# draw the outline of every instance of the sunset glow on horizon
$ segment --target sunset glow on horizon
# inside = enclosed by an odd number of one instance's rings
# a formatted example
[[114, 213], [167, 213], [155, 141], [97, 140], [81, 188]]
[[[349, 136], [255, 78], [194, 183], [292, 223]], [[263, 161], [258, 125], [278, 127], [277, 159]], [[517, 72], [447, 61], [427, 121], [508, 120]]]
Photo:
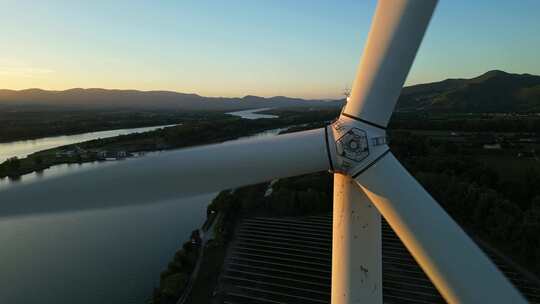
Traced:
[[[164, 2], [122, 1], [111, 3], [104, 1], [87, 2], [77, 1], [4, 1], [0, 16], [3, 36], [0, 57], [0, 89], [21, 89], [34, 88], [62, 90], [76, 87], [149, 90], [168, 90], [210, 96], [286, 96], [308, 98], [341, 98], [345, 88], [351, 86], [377, 1], [272, 1], [258, 2], [244, 0], [222, 2], [198, 1]], [[535, 17], [540, 9], [540, 1], [473, 1], [458, 0], [440, 2], [408, 78], [407, 85], [451, 78], [470, 78], [497, 68], [514, 73], [540, 74], [540, 62], [538, 58], [540, 21]]]

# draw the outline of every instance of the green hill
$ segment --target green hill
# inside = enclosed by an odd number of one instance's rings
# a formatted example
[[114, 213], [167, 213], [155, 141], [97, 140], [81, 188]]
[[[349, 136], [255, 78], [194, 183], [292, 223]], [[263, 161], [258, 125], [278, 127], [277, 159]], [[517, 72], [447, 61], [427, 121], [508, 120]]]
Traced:
[[525, 74], [513, 74], [495, 70], [471, 79], [448, 79], [443, 81], [412, 86], [404, 88], [398, 102], [397, 110], [402, 112], [415, 111], [430, 111], [487, 113], [492, 112], [540, 112], [540, 76]]

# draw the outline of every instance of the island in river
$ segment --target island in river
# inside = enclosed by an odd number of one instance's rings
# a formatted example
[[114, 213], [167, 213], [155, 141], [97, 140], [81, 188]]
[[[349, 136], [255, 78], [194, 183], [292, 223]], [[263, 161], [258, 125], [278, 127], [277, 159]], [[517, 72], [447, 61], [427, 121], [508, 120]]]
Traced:
[[277, 118], [245, 119], [234, 115], [220, 114], [215, 113], [211, 115], [199, 116], [199, 119], [193, 119], [194, 115], [184, 120], [181, 125], [172, 126], [141, 133], [128, 134], [107, 138], [96, 139], [74, 144], [62, 146], [30, 154], [25, 158], [13, 157], [0, 164], [0, 178], [8, 177], [12, 179], [16, 179], [25, 174], [43, 170], [55, 165], [61, 164], [82, 163], [110, 160], [116, 160], [147, 152], [173, 149], [191, 146], [221, 142], [255, 134], [267, 130], [313, 122], [329, 121], [338, 115], [337, 110], [316, 110], [312, 111], [280, 110]]

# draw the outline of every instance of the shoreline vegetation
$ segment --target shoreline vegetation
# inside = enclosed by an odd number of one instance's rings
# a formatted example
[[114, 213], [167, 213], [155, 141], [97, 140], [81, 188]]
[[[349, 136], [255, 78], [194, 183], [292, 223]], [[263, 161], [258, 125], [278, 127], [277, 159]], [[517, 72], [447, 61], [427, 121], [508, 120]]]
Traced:
[[10, 111], [0, 107], [0, 143], [39, 139], [39, 138], [79, 134], [111, 130], [178, 124], [188, 121], [209, 120], [222, 116], [220, 112], [155, 111], [131, 110], [107, 110], [73, 109], [68, 108], [64, 109], [48, 108], [28, 109], [24, 108]]
[[[191, 294], [184, 296], [186, 300], [182, 303], [210, 303], [214, 297], [220, 297], [220, 291], [215, 288], [223, 265], [227, 247], [233, 236], [235, 227], [238, 220], [245, 217], [258, 215], [293, 216], [326, 213], [332, 210], [332, 197], [327, 194], [331, 191], [332, 176], [326, 172], [322, 172], [302, 176], [289, 178], [220, 192], [207, 208], [208, 223], [212, 217], [216, 218], [213, 231], [215, 237], [207, 243], [201, 263], [200, 275], [192, 282]], [[176, 267], [178, 259], [178, 251], [165, 270], [161, 273], [159, 286], [154, 288], [153, 297], [146, 302], [150, 304], [166, 304], [177, 303], [189, 282], [177, 280], [178, 272], [185, 272], [189, 273], [194, 269], [187, 266], [180, 269]]]
[[223, 114], [212, 114], [207, 117], [194, 120], [183, 120], [182, 125], [174, 126], [142, 133], [138, 133], [94, 140], [55, 148], [34, 153], [25, 158], [11, 158], [0, 164], [0, 178], [8, 178], [16, 180], [22, 175], [43, 170], [55, 165], [94, 162], [99, 161], [123, 159], [131, 156], [135, 153], [176, 149], [185, 147], [222, 142], [235, 139], [240, 137], [253, 135], [267, 130], [320, 121], [329, 121], [338, 115], [336, 110], [323, 110], [321, 111], [280, 111], [280, 118], [249, 120]]
[[[215, 242], [215, 238], [219, 232], [215, 230], [215, 223], [222, 215], [209, 207], [207, 209], [207, 217], [201, 228], [193, 231], [188, 241], [184, 242], [181, 249], [177, 250], [172, 260], [164, 271], [160, 275], [160, 282], [159, 287], [154, 288], [152, 299], [147, 300], [147, 303], [155, 304], [160, 303], [184, 303], [189, 296], [190, 292], [199, 272], [201, 264], [203, 260], [206, 247]], [[208, 234], [212, 234], [213, 238], [209, 239]]]

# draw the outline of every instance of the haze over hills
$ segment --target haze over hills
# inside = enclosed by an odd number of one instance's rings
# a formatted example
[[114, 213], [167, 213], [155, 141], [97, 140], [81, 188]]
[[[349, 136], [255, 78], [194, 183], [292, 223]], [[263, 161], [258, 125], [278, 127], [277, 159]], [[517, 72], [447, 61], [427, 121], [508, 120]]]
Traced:
[[540, 112], [540, 76], [525, 74], [513, 74], [497, 70], [493, 70], [474, 78], [468, 79], [448, 79], [443, 81], [404, 87], [397, 106], [398, 111], [420, 111], [473, 112], [477, 113], [492, 112]]
[[[309, 100], [280, 96], [267, 98], [249, 95], [241, 98], [206, 97], [195, 94], [190, 94], [168, 91], [113, 90], [96, 88], [88, 89], [75, 88], [63, 91], [48, 91], [39, 89], [15, 90], [0, 90], [0, 106], [7, 107], [33, 106], [44, 107], [109, 108], [155, 109], [190, 110], [223, 110], [227, 111], [256, 108], [303, 107], [335, 107], [343, 105], [343, 100]], [[513, 74], [497, 70], [493, 70], [474, 78], [468, 79], [447, 79], [442, 81], [405, 87], [398, 101], [397, 111], [460, 112], [540, 112], [540, 76], [525, 74]]]
[[189, 94], [167, 91], [112, 90], [96, 88], [86, 89], [76, 88], [63, 91], [50, 91], [38, 89], [17, 90], [0, 90], [0, 106], [41, 106], [99, 108], [169, 109], [180, 110], [235, 110], [272, 107], [321, 107], [336, 106], [337, 101], [308, 100], [279, 96], [268, 98], [248, 95], [242, 98], [206, 97], [195, 94]]

